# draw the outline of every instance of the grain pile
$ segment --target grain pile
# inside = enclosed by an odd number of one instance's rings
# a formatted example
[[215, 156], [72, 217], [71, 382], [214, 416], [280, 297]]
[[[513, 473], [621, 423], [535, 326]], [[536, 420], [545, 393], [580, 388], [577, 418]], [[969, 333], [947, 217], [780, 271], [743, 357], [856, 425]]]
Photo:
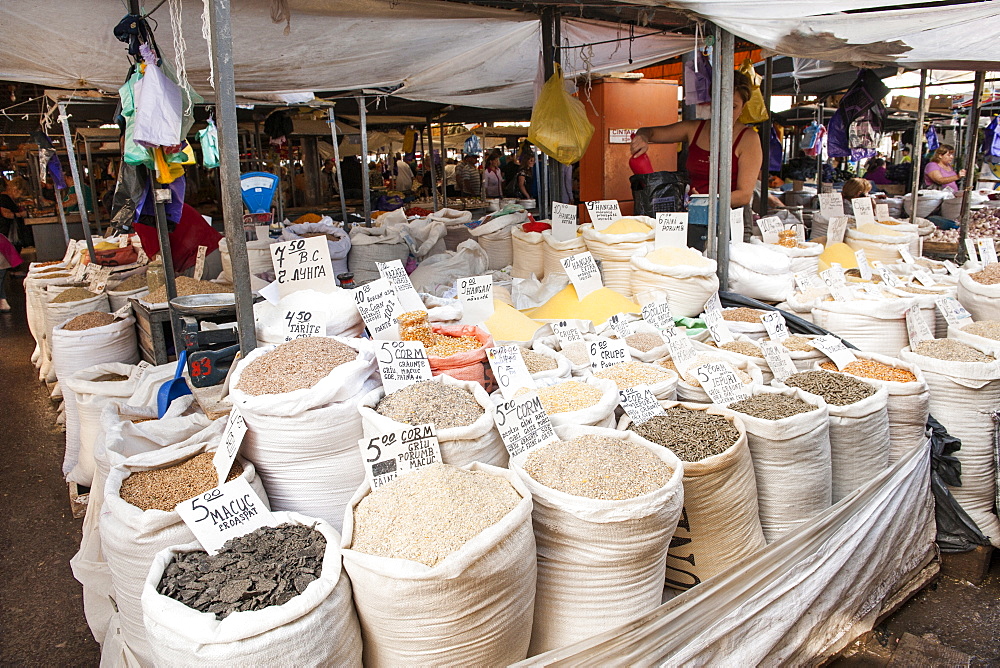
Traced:
[[[701, 387], [701, 384], [697, 377], [696, 372], [697, 368], [705, 364], [723, 362], [732, 369], [739, 380], [744, 384], [748, 384], [753, 382], [752, 377], [746, 372], [736, 367], [729, 361], [710, 354], [699, 354], [695, 359], [688, 363], [681, 375], [684, 381], [693, 387]], [[667, 368], [666, 363], [661, 361], [661, 366]]]
[[322, 337], [307, 337], [286, 342], [251, 362], [243, 371], [236, 388], [251, 395], [279, 394], [312, 387], [339, 366], [357, 359], [358, 351], [333, 339]]
[[576, 380], [571, 380], [549, 386], [541, 387], [536, 390], [541, 402], [544, 411], [549, 415], [586, 409], [596, 405], [601, 401], [603, 394], [599, 388]]
[[780, 342], [788, 351], [805, 352], [811, 352], [815, 350], [810, 343], [812, 339], [808, 337], [800, 335], [790, 335]]
[[[187, 296], [201, 294], [220, 294], [233, 292], [233, 285], [216, 283], [209, 281], [201, 281], [183, 276], [176, 276], [176, 282], [177, 296]], [[148, 293], [142, 300], [152, 304], [167, 302], [166, 286], [163, 285]]]
[[[856, 376], [878, 380], [896, 382], [914, 382], [918, 379], [913, 373], [904, 368], [894, 367], [875, 360], [859, 359], [845, 366], [841, 371]], [[820, 364], [823, 369], [835, 372], [839, 370], [832, 361], [827, 361]]]
[[683, 461], [695, 462], [724, 452], [739, 440], [740, 434], [734, 425], [723, 416], [711, 414], [701, 410], [692, 410], [679, 405], [665, 409], [666, 415], [652, 417], [641, 425], [631, 424], [628, 428], [644, 438], [668, 448]]
[[[134, 472], [122, 482], [119, 494], [123, 500], [144, 511], [149, 510], [173, 511], [177, 504], [210, 490], [218, 485], [218, 475], [213, 463], [214, 453], [202, 453], [179, 464], [161, 469]], [[226, 481], [232, 480], [242, 474], [243, 468], [238, 462], [234, 462]]]
[[969, 277], [973, 280], [981, 284], [988, 285], [992, 285], [1000, 283], [1000, 264], [996, 263], [991, 263], [985, 267], [981, 271], [969, 274]]
[[371, 555], [411, 560], [432, 567], [489, 527], [497, 523], [520, 502], [521, 497], [506, 479], [485, 472], [464, 470], [444, 464], [434, 464], [400, 477], [373, 491], [358, 503], [354, 511], [354, 536], [351, 549]]
[[101, 327], [114, 323], [114, 315], [104, 312], [93, 311], [79, 315], [70, 320], [61, 327], [66, 331], [81, 331]]
[[72, 287], [59, 293], [56, 297], [51, 300], [52, 303], [67, 303], [85, 300], [98, 296], [98, 294], [84, 288]]
[[567, 441], [558, 441], [540, 448], [528, 456], [523, 467], [525, 472], [542, 485], [571, 495], [603, 500], [621, 500], [635, 498], [659, 489], [669, 481], [673, 471], [670, 466], [646, 448], [623, 439], [592, 435], [582, 435]]
[[395, 421], [412, 425], [432, 423], [439, 429], [444, 429], [471, 425], [484, 415], [485, 411], [476, 400], [472, 393], [462, 388], [433, 381], [422, 381], [408, 386], [384, 397], [380, 401], [375, 408], [376, 412]]
[[127, 292], [142, 289], [148, 287], [147, 280], [145, 274], [136, 274], [117, 284], [112, 290], [118, 292]]
[[589, 348], [585, 342], [573, 342], [561, 347], [561, 353], [575, 365], [590, 364]]
[[553, 359], [527, 348], [521, 347], [520, 350], [523, 360], [530, 374], [534, 374], [546, 371], [554, 370], [558, 368], [558, 363]]
[[746, 399], [732, 403], [727, 408], [757, 418], [771, 420], [778, 420], [815, 410], [817, 407], [795, 397], [777, 394], [759, 394]]
[[754, 357], [764, 359], [763, 353], [759, 346], [748, 341], [731, 341], [718, 346], [720, 349], [744, 355], [745, 356]]
[[642, 352], [647, 352], [657, 347], [664, 345], [664, 340], [658, 334], [641, 332], [630, 335], [624, 339], [629, 347], [633, 348]]
[[326, 538], [313, 528], [301, 525], [283, 524], [277, 527], [264, 527], [230, 540], [214, 555], [199, 551], [178, 554], [165, 570], [157, 587], [158, 593], [178, 601], [195, 610], [216, 615], [216, 619], [223, 619], [235, 612], [258, 610], [286, 603], [304, 592], [309, 584], [321, 576], [326, 544]]
[[668, 372], [659, 368], [652, 364], [637, 362], [623, 362], [594, 373], [595, 377], [613, 380], [619, 389], [631, 388], [637, 385], [653, 385], [671, 380], [673, 376]]
[[912, 347], [912, 351], [919, 355], [948, 361], [989, 363], [995, 361], [994, 357], [984, 353], [964, 343], [951, 339], [932, 339], [923, 341]]
[[119, 374], [110, 373], [112, 374], [106, 374], [97, 378], [92, 379], [88, 382], [119, 382], [123, 381], [128, 380], [128, 376]]
[[722, 315], [724, 320], [734, 322], [743, 322], [761, 324], [760, 316], [765, 315], [766, 311], [744, 307], [737, 307], [722, 310]]
[[965, 332], [975, 335], [996, 340], [1000, 340], [1000, 321], [990, 320], [982, 320], [984, 321], [973, 322], [961, 328]]
[[807, 392], [820, 396], [829, 404], [837, 406], [844, 406], [852, 404], [876, 394], [876, 388], [869, 384], [848, 375], [817, 370], [797, 373], [788, 377], [784, 382], [788, 386], [800, 388]]
[[419, 341], [423, 343], [429, 356], [438, 357], [446, 357], [465, 352], [470, 352], [483, 347], [482, 343], [477, 337], [469, 335], [457, 336], [451, 336], [434, 332], [429, 324], [427, 311], [412, 311], [397, 316], [397, 321], [400, 326], [400, 341]]

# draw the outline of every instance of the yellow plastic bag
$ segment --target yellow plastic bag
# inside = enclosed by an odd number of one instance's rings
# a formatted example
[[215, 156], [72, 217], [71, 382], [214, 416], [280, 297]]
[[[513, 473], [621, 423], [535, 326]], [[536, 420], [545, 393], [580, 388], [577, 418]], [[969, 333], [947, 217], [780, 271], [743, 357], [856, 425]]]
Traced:
[[554, 74], [544, 85], [532, 111], [528, 140], [549, 156], [564, 164], [571, 164], [579, 161], [585, 152], [594, 132], [594, 126], [589, 122], [583, 103], [565, 91], [561, 67], [556, 63]]
[[752, 61], [746, 57], [738, 71], [748, 76], [751, 82], [751, 95], [750, 100], [746, 103], [738, 120], [742, 123], [746, 124], [759, 123], [765, 121], [769, 116], [769, 112], [765, 104], [760, 88], [761, 78], [754, 69]]

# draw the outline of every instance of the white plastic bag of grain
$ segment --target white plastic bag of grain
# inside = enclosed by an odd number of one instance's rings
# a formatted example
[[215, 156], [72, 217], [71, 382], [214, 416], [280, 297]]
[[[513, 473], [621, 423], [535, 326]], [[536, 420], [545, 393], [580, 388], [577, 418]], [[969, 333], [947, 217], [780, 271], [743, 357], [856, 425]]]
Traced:
[[[662, 248], [652, 253], [635, 252], [630, 256], [630, 294], [640, 294], [649, 290], [662, 290], [668, 294], [671, 312], [674, 317], [694, 317], [701, 313], [705, 303], [719, 288], [716, 261], [704, 257], [690, 261], [684, 259], [685, 255], [702, 256], [692, 249], [666, 249]], [[676, 255], [677, 259], [673, 260], [671, 264], [665, 264], [655, 261], [664, 255]]]
[[726, 408], [722, 411], [740, 418], [745, 428], [756, 480], [759, 514], [763, 531], [768, 543], [773, 542], [794, 528], [828, 508], [832, 503], [831, 457], [828, 408], [825, 401], [795, 388], [778, 389], [769, 387], [758, 387], [753, 390], [754, 395], [781, 395], [793, 397], [815, 406], [815, 410], [775, 420], [756, 417]]
[[110, 312], [115, 312], [123, 307], [130, 302], [130, 297], [141, 297], [149, 292], [148, 287], [142, 287], [137, 289], [124, 291], [110, 290], [107, 291]]
[[324, 335], [332, 337], [341, 336], [352, 338], [360, 337], [364, 330], [364, 323], [357, 308], [353, 291], [337, 288], [334, 292], [326, 293], [313, 290], [298, 290], [284, 297], [276, 305], [264, 299], [253, 306], [257, 340], [265, 344], [279, 344], [284, 342], [287, 329], [285, 314], [289, 311], [307, 311], [314, 314], [319, 313], [325, 314]]
[[[712, 342], [693, 342], [694, 349], [699, 353], [712, 354], [720, 354], [739, 362], [742, 368], [746, 368], [746, 363], [751, 363], [757, 367], [761, 374], [761, 384], [766, 385], [772, 381], [774, 376], [765, 358], [754, 355], [747, 355], [737, 351], [719, 347]], [[759, 352], [761, 350], [757, 341], [743, 334], [735, 334], [733, 344], [749, 344], [756, 347]], [[690, 373], [694, 374], [694, 369], [689, 369]]]
[[[493, 419], [493, 404], [487, 391], [477, 382], [459, 380], [447, 375], [434, 376], [431, 381], [470, 392], [483, 410], [483, 414], [471, 425], [448, 428], [437, 428], [437, 436], [443, 463], [455, 466], [463, 466], [475, 461], [501, 466], [507, 466], [508, 454]], [[375, 408], [385, 395], [384, 387], [377, 387], [368, 392], [361, 400], [358, 408], [361, 418], [364, 438], [369, 439], [402, 428], [405, 424], [377, 413]]]
[[730, 243], [729, 290], [751, 298], [775, 302], [783, 301], [794, 289], [790, 258], [784, 254], [774, 251], [770, 245], [752, 245], [748, 243]]
[[[51, 367], [51, 357], [50, 342], [47, 338], [48, 332], [45, 305], [48, 301], [47, 286], [63, 286], [67, 287], [73, 283], [72, 276], [67, 275], [67, 271], [57, 270], [49, 272], [30, 272], [24, 280], [26, 314], [30, 332], [35, 341], [38, 353], [37, 358], [33, 355], [33, 361], [40, 372], [40, 380], [55, 381], [55, 374]], [[47, 275], [57, 275], [57, 278], [43, 278]]]
[[259, 347], [239, 362], [232, 376], [230, 399], [241, 411], [248, 429], [241, 448], [242, 455], [254, 463], [269, 492], [272, 508], [323, 518], [336, 528], [341, 526], [344, 510], [354, 491], [364, 479], [363, 463], [357, 443], [362, 436], [362, 423], [358, 408], [362, 398], [379, 384], [374, 354], [367, 342], [359, 339], [336, 339], [359, 350], [357, 359], [337, 367], [312, 387], [279, 394], [250, 395], [239, 388], [239, 382], [248, 365], [277, 346]]
[[[655, 364], [649, 364], [637, 362], [631, 364], [640, 364], [646, 366], [652, 367], [657, 371], [662, 371], [665, 375], [662, 380], [652, 383], [646, 383], [650, 391], [658, 401], [674, 401], [677, 397], [677, 389], [680, 378], [678, 374], [671, 369]], [[601, 378], [595, 375], [594, 378]]]
[[533, 497], [532, 515], [538, 558], [534, 620], [529, 655], [534, 655], [580, 641], [629, 621], [656, 608], [661, 602], [669, 539], [676, 529], [683, 505], [683, 464], [671, 451], [648, 441], [634, 433], [593, 427], [566, 426], [556, 428], [557, 436], [563, 440], [590, 435], [624, 440], [648, 449], [673, 470], [668, 482], [658, 489], [634, 498], [619, 500], [602, 500], [573, 495], [542, 485], [517, 465], [514, 470]]
[[[755, 341], [767, 337], [767, 331], [763, 324], [759, 319], [759, 315], [753, 315], [753, 320], [748, 321], [733, 319], [726, 319], [726, 315], [730, 313], [730, 317], [739, 317], [734, 313], [738, 309], [747, 307], [732, 307], [722, 309], [722, 311], [726, 326], [733, 335], [745, 335], [750, 339]], [[762, 314], [768, 312], [760, 309], [751, 309]]]
[[[797, 370], [802, 371], [811, 370], [816, 362], [820, 362], [828, 359], [824, 354], [815, 348], [809, 347], [808, 350], [801, 350], [789, 348], [787, 343], [783, 343], [787, 354], [792, 360]], [[795, 341], [801, 343], [801, 339], [813, 339], [818, 337], [818, 335], [813, 335], [793, 334], [792, 336], [797, 337]], [[807, 347], [805, 343], [800, 347]]]
[[[660, 343], [646, 350], [635, 348], [628, 340], [631, 336], [625, 338], [632, 361], [651, 363], [669, 355], [669, 348], [660, 330], [640, 318], [629, 318], [629, 326], [633, 334], [642, 334], [654, 336], [660, 339]], [[599, 335], [614, 339], [619, 338], [608, 321], [597, 328]]]
[[962, 321], [959, 325], [952, 325], [947, 328], [947, 338], [953, 339], [969, 345], [986, 353], [994, 356], [1000, 358], [1000, 339], [991, 338], [972, 333], [969, 329], [969, 325], [974, 324], [974, 320], [967, 319]]
[[711, 352], [701, 352], [694, 361], [678, 371], [677, 394], [678, 400], [699, 404], [713, 404], [712, 400], [702, 387], [695, 374], [696, 367], [709, 362], [722, 361], [727, 362], [733, 369], [740, 380], [751, 388], [764, 385], [761, 368], [747, 358], [741, 359], [724, 351], [715, 350]]
[[106, 294], [102, 293], [95, 296], [77, 301], [58, 303], [51, 300], [66, 289], [60, 287], [49, 289], [46, 294], [45, 315], [46, 336], [51, 341], [52, 333], [55, 327], [81, 314], [95, 311], [110, 312], [110, 304]]
[[[71, 479], [88, 487], [92, 486], [95, 469], [94, 446], [96, 439], [102, 435], [101, 414], [104, 406], [113, 399], [126, 400], [134, 391], [138, 380], [139, 368], [134, 365], [115, 362], [110, 362], [89, 367], [76, 372], [63, 380], [63, 385], [72, 392], [75, 403], [78, 427], [79, 449], [78, 461], [70, 475]], [[123, 378], [115, 381], [116, 376]]]
[[909, 344], [905, 318], [905, 312], [916, 303], [913, 299], [894, 299], [870, 300], [857, 299], [849, 302], [825, 301], [816, 301], [812, 312], [814, 323], [848, 341], [863, 351], [894, 357], [898, 357], [900, 351]]
[[823, 296], [821, 290], [815, 290], [808, 293], [794, 292], [788, 296], [785, 302], [777, 304], [776, 308], [786, 311], [810, 323], [814, 322], [813, 317], [812, 310], [817, 300]]
[[930, 413], [955, 437], [962, 441], [962, 447], [953, 454], [961, 463], [961, 487], [948, 487], [956, 499], [994, 546], [1000, 547], [1000, 523], [994, 509], [995, 501], [997, 468], [996, 459], [997, 421], [996, 417], [1000, 401], [1000, 361], [986, 362], [964, 362], [948, 361], [919, 355], [906, 348], [900, 354], [901, 359], [920, 368], [930, 390]]
[[803, 273], [814, 275], [818, 273], [818, 259], [825, 247], [821, 244], [806, 242], [801, 242], [794, 248], [786, 247], [775, 244], [766, 244], [755, 236], [750, 239], [750, 245], [764, 246], [769, 250], [785, 255], [790, 261], [789, 270], [792, 274]]
[[554, 274], [566, 274], [561, 262], [563, 258], [587, 251], [587, 246], [581, 234], [567, 241], [558, 241], [553, 238], [551, 230], [542, 231], [543, 246], [542, 250], [543, 256], [543, 274], [546, 276]]
[[[924, 444], [926, 440], [926, 424], [929, 413], [930, 394], [926, 380], [920, 368], [915, 364], [902, 361], [900, 359], [877, 354], [854, 351], [855, 356], [860, 360], [873, 360], [892, 367], [908, 371], [916, 377], [916, 381], [904, 382], [876, 379], [860, 376], [855, 376], [865, 382], [877, 387], [885, 387], [888, 393], [887, 404], [890, 438], [888, 461], [890, 465], [894, 463], [909, 451]], [[821, 360], [813, 365], [813, 369], [820, 369]]]
[[959, 276], [957, 292], [957, 299], [971, 314], [974, 320], [1000, 320], [1000, 283], [989, 285], [978, 282], [972, 278], [969, 271], [963, 270]]
[[[888, 390], [884, 387], [878, 387], [875, 394], [845, 406], [840, 406], [828, 403], [829, 410], [833, 503], [836, 503], [877, 476], [889, 466], [889, 427], [887, 406]], [[781, 389], [789, 387], [776, 379], [771, 385]], [[807, 392], [811, 404], [822, 398]]]
[[[532, 378], [535, 382], [556, 379], [567, 379], [572, 376], [573, 364], [566, 356], [549, 348], [535, 350], [525, 346], [529, 350], [548, 359], [552, 360], [556, 365], [556, 369], [544, 370], [531, 374]], [[497, 345], [504, 345], [506, 344], [497, 341]], [[515, 344], [519, 342], [508, 342], [511, 344]]]
[[523, 223], [527, 218], [527, 212], [522, 210], [517, 212], [493, 217], [477, 227], [470, 230], [472, 236], [486, 252], [489, 259], [488, 270], [499, 270], [511, 265], [513, 260], [512, 231], [516, 225]]
[[[688, 589], [741, 563], [766, 546], [759, 516], [755, 476], [746, 434], [741, 418], [728, 416], [714, 406], [674, 402], [660, 402], [664, 408], [679, 406], [726, 417], [740, 433], [737, 441], [723, 452], [695, 462], [683, 461], [684, 507], [676, 530], [670, 542], [666, 566], [665, 584], [672, 589]], [[632, 420], [626, 415], [620, 419], [618, 430], [628, 430]]]
[[644, 216], [630, 216], [621, 220], [637, 221], [647, 226], [649, 231], [620, 234], [610, 234], [596, 230], [591, 223], [581, 227], [583, 238], [587, 248], [596, 259], [601, 261], [601, 270], [604, 286], [614, 290], [630, 298], [634, 291], [632, 283], [630, 259], [636, 254], [645, 251], [648, 243], [653, 241], [655, 233], [655, 220]]
[[[619, 404], [619, 396], [617, 387], [613, 381], [592, 376], [584, 378], [550, 379], [538, 381], [536, 387], [540, 389], [557, 386], [569, 382], [577, 382], [596, 388], [601, 391], [601, 397], [595, 404], [578, 410], [569, 410], [547, 413], [554, 427], [584, 426], [589, 427], [614, 428], [617, 420], [616, 411]], [[496, 406], [503, 402], [502, 394], [497, 390], [490, 395], [491, 402]]]
[[563, 355], [571, 364], [571, 375], [576, 378], [585, 377], [591, 375], [589, 348], [589, 341], [596, 337], [594, 323], [588, 320], [567, 320], [567, 324], [578, 329], [582, 334], [585, 341], [572, 343], [564, 349], [559, 338], [554, 332], [551, 324], [546, 324], [540, 327], [535, 333], [531, 343], [532, 349], [541, 352], [552, 351]]
[[204, 550], [198, 542], [170, 547], [157, 553], [146, 577], [141, 599], [146, 629], [155, 663], [164, 666], [194, 666], [225, 668], [236, 665], [361, 666], [362, 645], [359, 626], [353, 604], [350, 581], [343, 571], [339, 535], [326, 521], [286, 512], [275, 512], [274, 517], [277, 522], [310, 526], [323, 535], [326, 541], [321, 573], [299, 594], [284, 604], [253, 611], [236, 612], [220, 620], [212, 613], [200, 612], [174, 599], [156, 592], [163, 574], [176, 555]]
[[[936, 306], [936, 300], [945, 297], [955, 297], [955, 290], [944, 286], [927, 288], [915, 284], [898, 289], [888, 289], [889, 293], [898, 295], [903, 298], [913, 299], [920, 309], [920, 315], [936, 338], [947, 338], [948, 323]], [[928, 294], [922, 292], [913, 292], [914, 290], [925, 291], [932, 293]]]
[[[120, 614], [125, 643], [144, 665], [152, 665], [153, 657], [144, 624], [141, 601], [142, 590], [150, 567], [157, 553], [169, 547], [194, 541], [195, 537], [176, 511], [149, 510], [144, 511], [120, 498], [121, 483], [134, 472], [160, 469], [181, 463], [202, 452], [214, 452], [218, 443], [206, 442], [182, 447], [172, 447], [131, 457], [111, 470], [106, 483], [104, 506], [100, 523], [102, 549], [112, 576], [115, 604]], [[264, 503], [268, 504], [267, 496], [251, 462], [237, 458], [244, 470], [241, 476], [248, 482]]]
[[[884, 232], [874, 234], [854, 228], [850, 228], [846, 230], [844, 242], [854, 251], [864, 250], [869, 261], [880, 261], [887, 265], [898, 262], [901, 256], [900, 250], [909, 250], [915, 254], [916, 249], [910, 246], [916, 242], [916, 235], [897, 232], [885, 226], [875, 226], [879, 228], [885, 228]], [[861, 225], [866, 230], [872, 229], [872, 225]]]
[[[135, 333], [135, 320], [131, 315], [107, 325], [79, 331], [64, 330], [64, 322], [54, 328], [52, 334], [52, 344], [53, 362], [57, 377], [61, 379], [68, 379], [76, 372], [99, 363], [116, 362], [131, 364], [138, 361], [138, 352]], [[75, 394], [67, 385], [62, 385], [63, 401], [66, 412], [66, 445], [63, 463], [63, 473], [70, 480], [89, 487], [94, 467], [87, 461], [81, 469], [75, 470], [79, 461], [80, 443], [80, 429]]]
[[355, 508], [371, 491], [367, 483], [358, 488], [345, 515], [342, 541], [344, 566], [350, 576], [363, 639], [365, 665], [374, 668], [386, 666], [504, 666], [526, 658], [532, 629], [536, 572], [536, 549], [531, 519], [532, 507], [531, 494], [513, 471], [476, 462], [461, 468], [488, 473], [506, 479], [522, 498], [520, 502], [500, 520], [432, 567], [415, 561], [371, 555], [350, 549], [354, 539]]
[[511, 231], [512, 239], [512, 266], [511, 276], [515, 278], [528, 278], [533, 275], [540, 280], [544, 277], [544, 255], [543, 251], [544, 245], [541, 232], [524, 232], [523, 223], [514, 226]]

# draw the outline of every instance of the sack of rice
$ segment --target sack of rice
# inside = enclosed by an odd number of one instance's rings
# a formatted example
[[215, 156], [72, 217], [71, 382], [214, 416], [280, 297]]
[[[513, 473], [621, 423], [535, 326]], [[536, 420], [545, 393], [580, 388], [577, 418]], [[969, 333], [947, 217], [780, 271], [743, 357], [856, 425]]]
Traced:
[[613, 290], [627, 297], [631, 297], [635, 289], [632, 283], [630, 259], [637, 253], [644, 251], [648, 243], [653, 241], [655, 231], [655, 220], [644, 216], [633, 216], [620, 219], [601, 231], [596, 230], [592, 224], [582, 226], [583, 239], [588, 249], [596, 259], [600, 260], [604, 286]]
[[543, 256], [543, 272], [544, 276], [556, 274], [566, 274], [565, 270], [561, 263], [562, 259], [587, 251], [586, 244], [581, 233], [572, 239], [565, 241], [558, 241], [553, 238], [551, 230], [547, 230], [542, 233], [543, 246], [542, 250]]
[[772, 245], [757, 246], [746, 243], [731, 243], [730, 248], [729, 281], [729, 290], [751, 298], [774, 302], [784, 300], [794, 290], [794, 282], [791, 269], [791, 261], [789, 257], [774, 250]]
[[1000, 264], [995, 263], [973, 272], [965, 270], [960, 272], [957, 291], [957, 299], [971, 314], [974, 320], [1000, 320]]
[[528, 232], [523, 229], [523, 224], [518, 224], [511, 229], [512, 241], [512, 266], [511, 276], [515, 278], [528, 278], [533, 275], [540, 281], [544, 276], [544, 244], [541, 232]]
[[719, 288], [716, 261], [703, 256], [695, 249], [666, 247], [646, 253], [633, 252], [629, 259], [631, 265], [630, 284], [631, 293], [637, 295], [649, 290], [662, 290], [668, 294], [671, 311], [674, 317], [694, 317], [701, 313], [705, 303]]

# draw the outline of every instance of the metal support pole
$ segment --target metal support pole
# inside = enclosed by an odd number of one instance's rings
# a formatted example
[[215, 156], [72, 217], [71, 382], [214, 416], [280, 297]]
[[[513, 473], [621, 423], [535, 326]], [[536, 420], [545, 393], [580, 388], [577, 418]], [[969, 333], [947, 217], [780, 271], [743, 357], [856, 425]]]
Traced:
[[61, 191], [54, 188], [55, 200], [59, 218], [67, 247], [68, 247], [70, 240], [70, 236], [65, 213], [62, 201]]
[[923, 128], [925, 116], [924, 106], [926, 95], [926, 89], [927, 69], [921, 69], [917, 117], [914, 129], [914, 141], [911, 150], [911, 204], [910, 223], [916, 225], [918, 192], [922, 173], [920, 166], [923, 153], [924, 135]]
[[772, 129], [772, 121], [769, 113], [773, 86], [773, 60], [771, 56], [765, 59], [765, 71], [762, 91], [765, 107], [768, 111], [768, 117], [762, 125], [761, 130], [762, 163], [761, 172], [761, 191], [758, 206], [758, 212], [761, 217], [766, 217], [768, 210], [769, 180], [770, 150], [771, 144], [770, 140]]
[[84, 142], [85, 154], [87, 162], [88, 172], [88, 179], [92, 195], [92, 199], [94, 203], [94, 212], [95, 223], [99, 234], [102, 234], [100, 213], [99, 208], [100, 202], [97, 191], [94, 175], [90, 142], [85, 139]]
[[363, 212], [365, 226], [371, 227], [371, 210], [368, 155], [367, 125], [365, 99], [363, 95], [356, 97], [358, 105], [360, 118], [362, 174]]
[[84, 195], [82, 182], [79, 175], [79, 170], [76, 160], [76, 156], [70, 132], [65, 102], [59, 102], [58, 105], [69, 164], [74, 183], [78, 206], [85, 240], [88, 248], [90, 260], [96, 263], [96, 255], [92, 238], [92, 234], [86, 209], [86, 199]]
[[335, 159], [335, 168], [341, 211], [345, 229], [349, 229], [348, 223], [346, 201], [344, 193], [339, 148], [339, 144], [337, 136], [337, 129], [334, 108], [330, 107], [328, 110], [328, 117], [330, 125]]
[[436, 170], [434, 164], [434, 146], [432, 124], [428, 116], [427, 123], [427, 141], [429, 148], [429, 155], [425, 155], [426, 168], [429, 168], [431, 175], [430, 183], [434, 210], [439, 211], [438, 191], [436, 181]]
[[240, 169], [237, 134], [238, 129], [235, 96], [234, 61], [232, 47], [232, 29], [230, 15], [231, 0], [209, 0], [210, 31], [212, 36], [210, 55], [213, 67], [213, 85], [216, 96], [216, 110], [219, 135], [220, 174], [224, 228], [231, 259], [237, 315], [237, 327], [242, 356], [244, 360], [257, 345], [253, 308], [253, 297], [250, 285], [250, 272], [243, 221], [240, 180]]
[[[816, 183], [817, 193], [822, 192], [823, 153], [822, 144], [817, 152], [816, 163]], [[820, 125], [824, 125], [825, 115], [825, 104], [821, 101], [818, 105], [818, 122]]]
[[168, 222], [165, 210], [165, 203], [171, 200], [172, 192], [167, 188], [159, 188], [154, 186], [153, 191], [157, 234], [160, 247], [160, 254], [164, 269], [165, 282], [175, 355], [179, 355], [184, 346], [181, 334], [181, 327], [178, 314], [173, 307], [169, 306], [169, 301], [177, 297], [176, 279], [169, 236]]
[[728, 290], [728, 282], [731, 230], [730, 221], [732, 182], [733, 142], [733, 125], [732, 110], [734, 90], [734, 37], [732, 33], [720, 28], [717, 43], [720, 66], [713, 70], [713, 75], [720, 78], [720, 97], [713, 99], [713, 107], [717, 99], [720, 108], [718, 181], [719, 199], [719, 216], [717, 224], [718, 238], [716, 253], [720, 290]]
[[448, 206], [447, 181], [447, 150], [445, 142], [445, 134], [443, 121], [439, 125], [441, 140], [442, 170], [442, 200], [444, 208]]
[[711, 116], [709, 126], [709, 191], [707, 231], [705, 245], [706, 254], [711, 258], [716, 258], [716, 251], [718, 232], [719, 209], [718, 205], [719, 187], [720, 146], [721, 128], [724, 110], [721, 104], [721, 75], [722, 63], [719, 53], [721, 28], [714, 26], [713, 31], [714, 39], [711, 59], [713, 71], [711, 91]]
[[960, 218], [960, 231], [958, 249], [958, 259], [962, 263], [967, 259], [964, 242], [967, 236], [971, 201], [970, 196], [973, 184], [978, 178], [977, 160], [980, 107], [985, 78], [985, 71], [976, 71], [972, 106], [968, 114], [967, 131], [966, 157], [963, 166], [966, 171]]

